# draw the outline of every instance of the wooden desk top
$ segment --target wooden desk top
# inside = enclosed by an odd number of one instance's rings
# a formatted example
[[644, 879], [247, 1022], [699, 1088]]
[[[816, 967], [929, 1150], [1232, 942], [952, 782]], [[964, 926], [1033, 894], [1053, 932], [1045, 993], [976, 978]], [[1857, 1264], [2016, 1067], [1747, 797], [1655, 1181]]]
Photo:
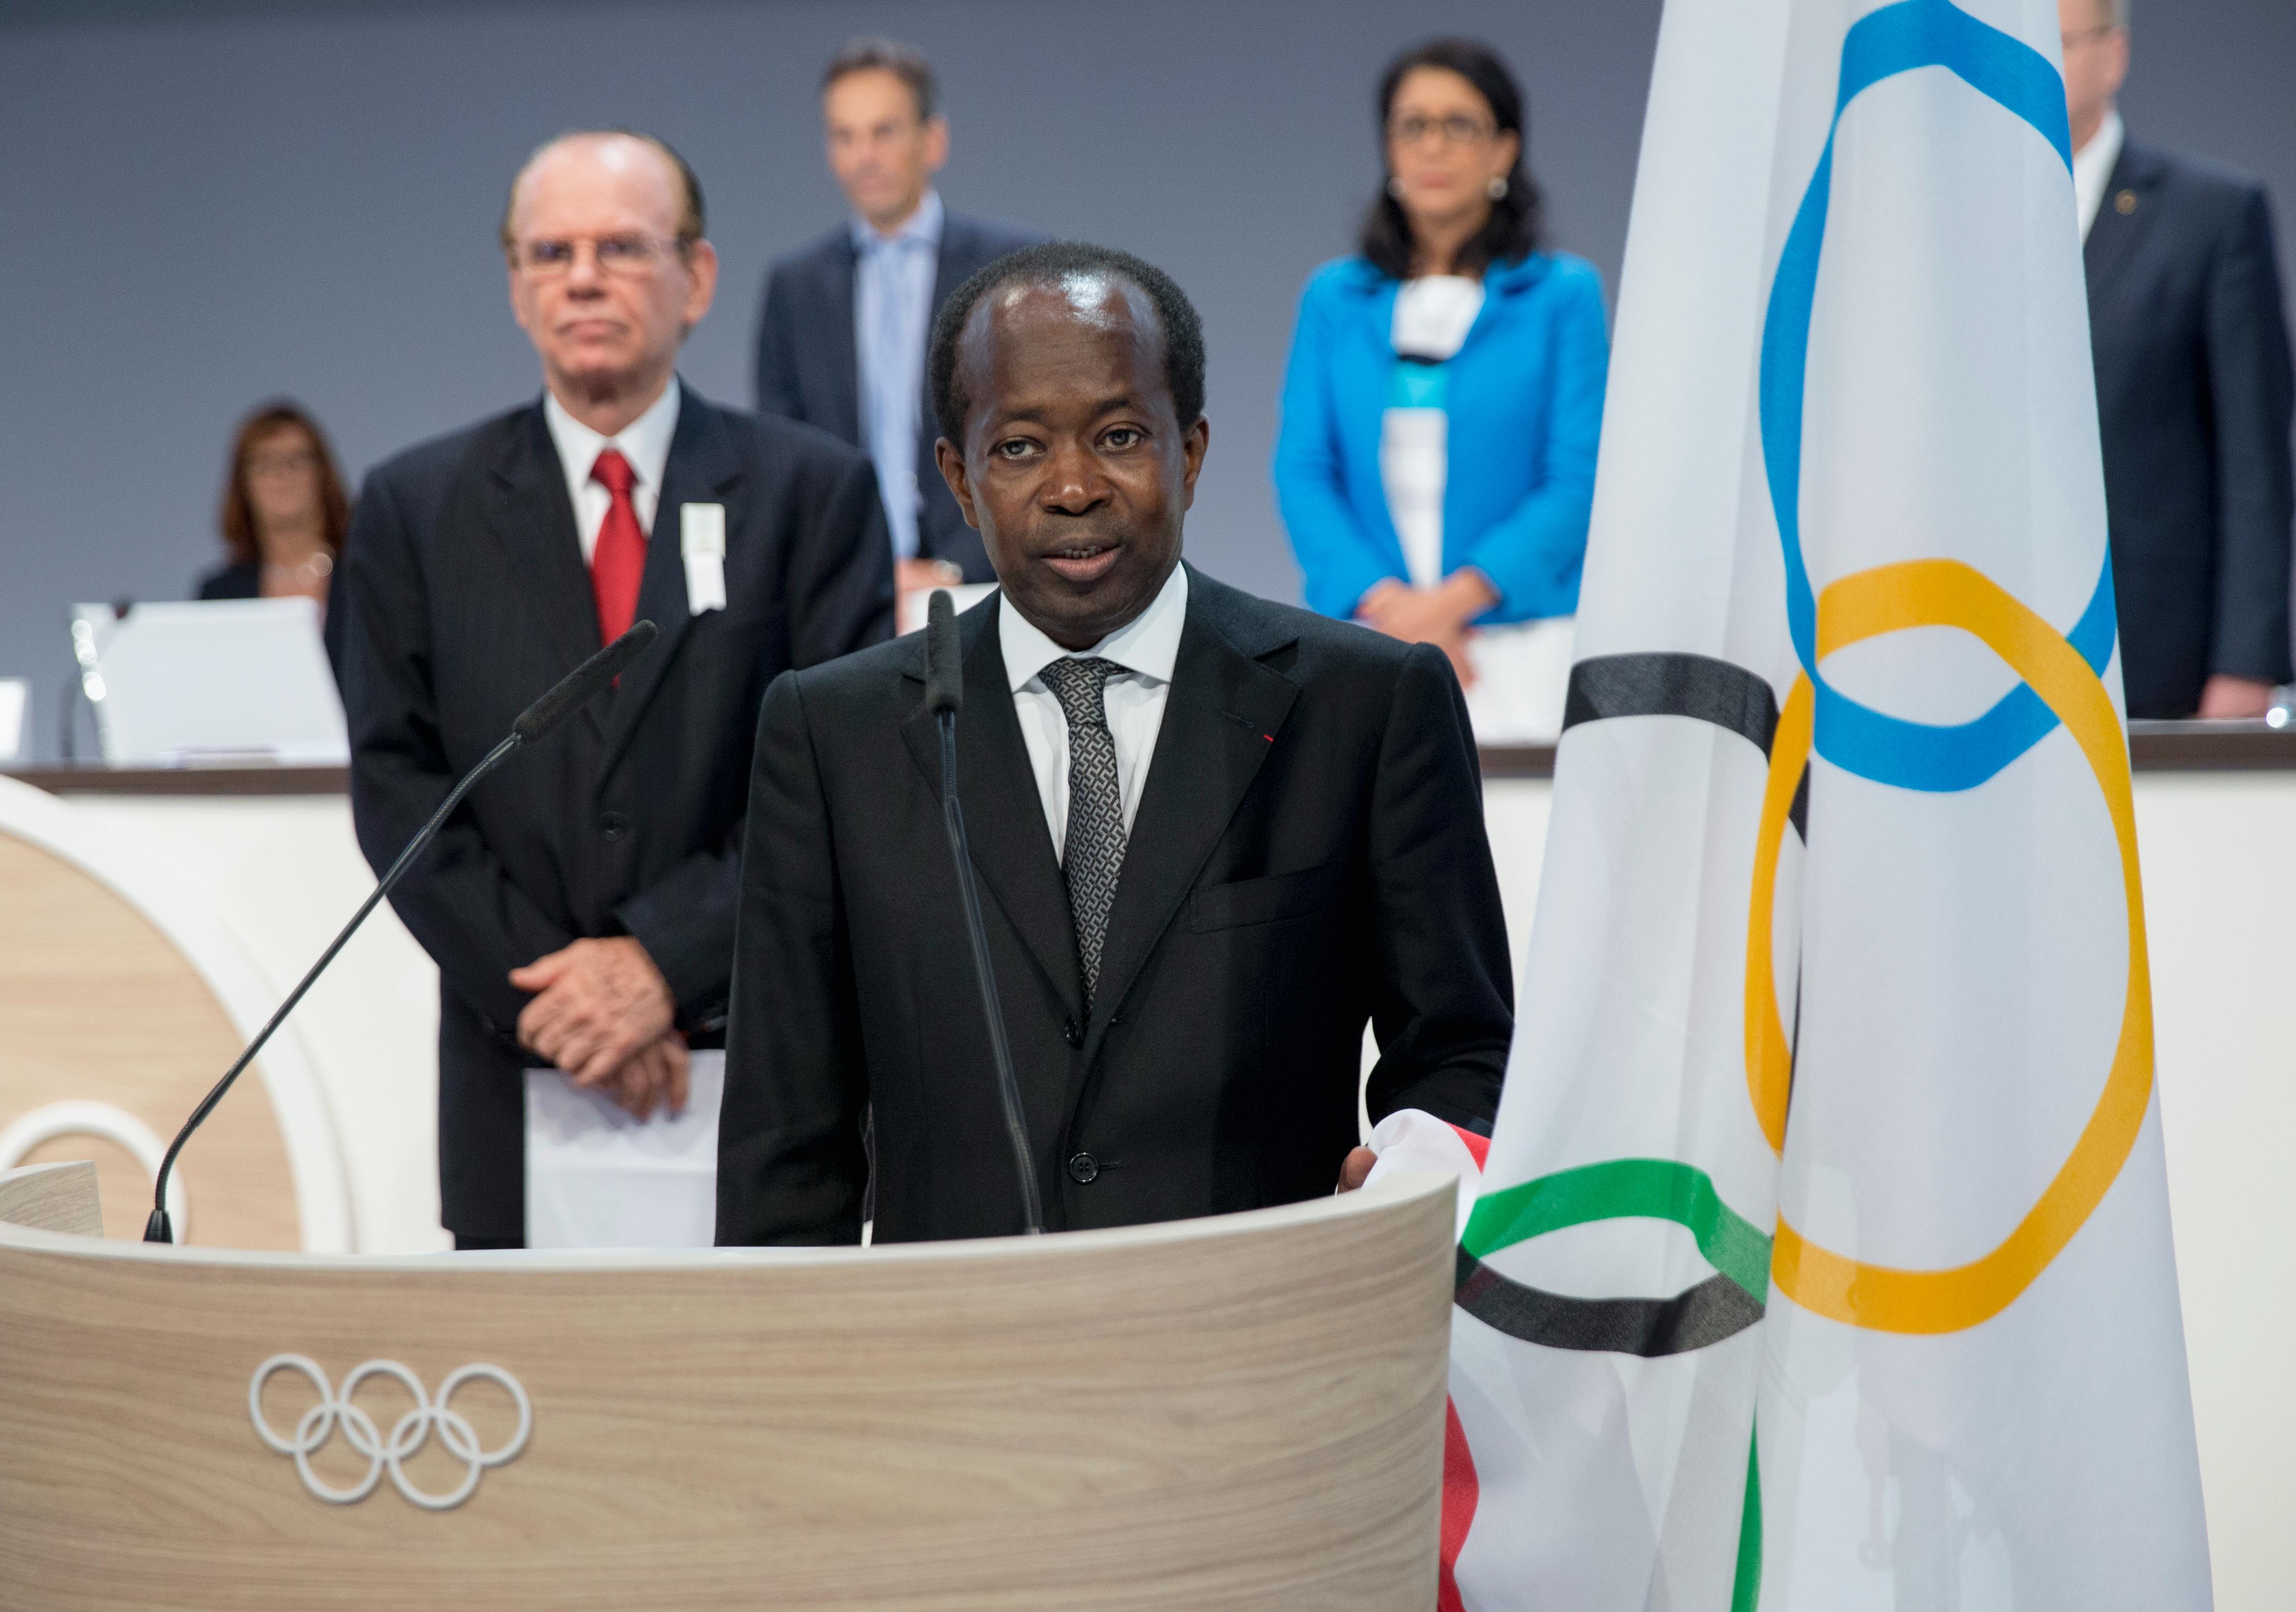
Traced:
[[56, 794], [97, 794], [111, 796], [185, 796], [204, 797], [341, 795], [348, 793], [347, 767], [264, 765], [181, 767], [111, 767], [93, 764], [82, 765], [46, 765], [11, 768], [0, 774]]
[[[2139, 773], [2296, 770], [2296, 725], [2276, 729], [2262, 721], [2218, 722], [2136, 720], [2129, 724], [2133, 770]], [[1481, 769], [1485, 779], [1546, 779], [1553, 776], [1555, 749], [1552, 745], [1481, 746]]]
[[[345, 767], [234, 766], [167, 768], [44, 765], [0, 771], [1, 775], [58, 794], [223, 797], [345, 794], [348, 784]], [[2276, 729], [2262, 722], [2134, 721], [2130, 724], [2133, 768], [2137, 772], [2237, 772], [2296, 770], [2296, 725]], [[1547, 779], [1553, 776], [1556, 748], [1552, 745], [1481, 746], [1481, 773], [1491, 780]]]

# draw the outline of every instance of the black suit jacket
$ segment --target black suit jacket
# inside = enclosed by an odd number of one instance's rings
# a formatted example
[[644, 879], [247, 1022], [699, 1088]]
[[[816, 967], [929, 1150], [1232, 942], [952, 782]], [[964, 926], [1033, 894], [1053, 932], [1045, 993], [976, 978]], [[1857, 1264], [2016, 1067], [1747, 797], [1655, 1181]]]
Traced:
[[[522, 1067], [513, 1026], [529, 998], [508, 984], [507, 971], [579, 937], [626, 934], [638, 938], [676, 994], [680, 1026], [704, 1037], [723, 1026], [732, 958], [742, 826], [758, 702], [774, 676], [887, 637], [892, 601], [890, 558], [871, 467], [853, 450], [808, 427], [718, 409], [685, 389], [642, 581], [638, 616], [658, 623], [661, 636], [609, 692], [478, 787], [392, 896], [397, 912], [441, 969], [439, 1155], [444, 1224], [464, 1235], [518, 1236], [523, 1226]], [[373, 471], [362, 489], [336, 590], [346, 634], [345, 700], [352, 743], [351, 799], [361, 847], [378, 871], [388, 865], [460, 775], [496, 743], [525, 705], [600, 646], [594, 599], [560, 462], [537, 403], [405, 453]], [[689, 501], [726, 506], [726, 609], [689, 617], [677, 510]]]
[[259, 598], [262, 566], [259, 561], [230, 561], [202, 576], [199, 582], [197, 598], [201, 601], [225, 601]]
[[[1507, 945], [1464, 700], [1442, 655], [1244, 594], [1191, 571], [1187, 613], [1165, 713], [1119, 877], [1094, 1013], [1087, 1019], [1070, 908], [1005, 677], [993, 596], [962, 617], [964, 691], [956, 771], [1049, 1230], [1100, 1227], [1240, 1210], [1328, 1194], [1357, 1134], [1357, 1093], [1366, 1018], [1382, 1046], [1367, 1092], [1373, 1117], [1412, 1106], [1488, 1131], [1513, 1030]], [[764, 703], [752, 783], [720, 1140], [718, 1240], [725, 1244], [856, 1241], [865, 1186], [864, 1116], [874, 1106], [876, 1240], [891, 1241], [1015, 1233], [1023, 1215], [942, 821], [938, 729], [923, 706], [922, 634], [775, 682]]]
[[[863, 446], [855, 329], [856, 250], [847, 226], [843, 225], [773, 265], [767, 281], [757, 341], [755, 387], [758, 410], [811, 423], [855, 446]], [[995, 580], [980, 536], [965, 522], [937, 466], [932, 447], [937, 437], [929, 388], [922, 393], [924, 422], [918, 443], [920, 555], [957, 563], [970, 583]], [[932, 299], [935, 315], [955, 288], [987, 263], [1044, 238], [1005, 225], [945, 213]]]
[[2180, 717], [2195, 712], [2205, 679], [2218, 673], [2284, 683], [2291, 677], [2289, 601], [2292, 518], [2290, 353], [2267, 199], [2253, 181], [2131, 142], [2123, 146], [2084, 249], [2128, 713], [2136, 717]]

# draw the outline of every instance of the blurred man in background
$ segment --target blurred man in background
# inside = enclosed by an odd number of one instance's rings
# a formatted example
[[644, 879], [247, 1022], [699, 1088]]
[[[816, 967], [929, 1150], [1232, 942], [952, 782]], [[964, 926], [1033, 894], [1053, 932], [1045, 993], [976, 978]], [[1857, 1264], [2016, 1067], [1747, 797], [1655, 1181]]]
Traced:
[[683, 386], [675, 371], [683, 338], [710, 307], [718, 269], [695, 176], [668, 146], [645, 135], [570, 134], [539, 149], [514, 179], [502, 231], [513, 312], [540, 356], [545, 391], [536, 402], [405, 453], [372, 471], [361, 491], [342, 574], [352, 801], [361, 849], [381, 871], [534, 698], [640, 618], [657, 622], [660, 636], [611, 691], [476, 790], [393, 896], [394, 908], [439, 966], [441, 1220], [462, 1248], [517, 1247], [526, 1239], [526, 1068], [555, 1069], [641, 1117], [685, 1103], [689, 1046], [720, 1035], [726, 1010], [749, 765], [759, 702], [771, 679], [890, 635], [892, 577], [873, 476], [861, 454], [811, 428], [720, 410]]
[[1041, 237], [947, 211], [931, 182], [948, 158], [949, 135], [931, 65], [918, 51], [890, 40], [862, 37], [842, 47], [823, 74], [822, 105], [829, 166], [853, 211], [849, 222], [773, 266], [767, 283], [756, 358], [757, 408], [821, 427], [870, 453], [875, 465], [902, 592], [994, 579], [980, 537], [967, 526], [937, 470], [922, 405], [927, 336], [933, 316], [955, 288], [988, 262]]
[[2274, 686], [2291, 679], [2292, 364], [2267, 200], [2253, 179], [2129, 140], [2114, 102], [2129, 65], [2129, 0], [2059, 0], [2065, 78], [2090, 310], [2123, 675], [2128, 715], [2142, 717], [2256, 717], [2266, 713]]

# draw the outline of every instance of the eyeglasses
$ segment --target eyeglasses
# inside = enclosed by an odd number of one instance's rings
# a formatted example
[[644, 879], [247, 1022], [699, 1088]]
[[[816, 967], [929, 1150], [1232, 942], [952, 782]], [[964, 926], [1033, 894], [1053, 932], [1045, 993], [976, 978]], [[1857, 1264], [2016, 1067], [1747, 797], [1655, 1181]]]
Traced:
[[1456, 145], [1478, 144], [1490, 138], [1496, 131], [1492, 123], [1464, 114], [1452, 114], [1436, 119], [1414, 114], [1391, 120], [1389, 126], [1390, 136], [1398, 143], [1414, 146], [1439, 134], [1447, 143]]
[[[623, 278], [639, 278], [655, 272], [672, 253], [682, 256], [690, 242], [684, 237], [668, 241], [638, 233], [620, 233], [588, 239], [599, 272]], [[537, 239], [521, 243], [515, 250], [515, 260], [526, 273], [538, 278], [557, 278], [570, 274], [576, 265], [584, 238]]]
[[272, 453], [250, 454], [246, 462], [247, 474], [256, 477], [270, 477], [300, 473], [316, 469], [318, 463], [317, 455], [308, 448]]

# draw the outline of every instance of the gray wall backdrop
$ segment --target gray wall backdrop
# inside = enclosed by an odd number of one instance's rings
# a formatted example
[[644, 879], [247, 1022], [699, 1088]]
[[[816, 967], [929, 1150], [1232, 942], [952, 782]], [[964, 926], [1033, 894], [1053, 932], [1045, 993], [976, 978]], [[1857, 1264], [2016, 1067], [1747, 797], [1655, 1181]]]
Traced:
[[[940, 66], [955, 141], [943, 190], [951, 205], [1131, 249], [1170, 269], [1200, 304], [1209, 331], [1213, 447], [1190, 530], [1190, 556], [1215, 574], [1277, 598], [1297, 598], [1297, 577], [1267, 486], [1275, 402], [1296, 289], [1313, 265], [1344, 250], [1377, 171], [1369, 98], [1378, 67], [1398, 46], [1437, 30], [1484, 35], [1515, 62], [1532, 104], [1532, 150], [1557, 244], [1592, 258], [1615, 289], [1660, 0], [1168, 0], [1128, 9], [1050, 0], [0, 0], [0, 675], [33, 677], [37, 752], [54, 754], [56, 700], [70, 667], [63, 611], [76, 600], [181, 598], [217, 554], [213, 517], [230, 428], [253, 403], [285, 392], [317, 412], [353, 478], [390, 452], [530, 396], [537, 364], [509, 316], [493, 235], [506, 178], [529, 147], [564, 127], [627, 123], [659, 132], [685, 151], [702, 176], [726, 273], [718, 306], [690, 341], [684, 373], [705, 395], [745, 405], [757, 295], [767, 262], [839, 221], [842, 206], [822, 166], [814, 92], [819, 63], [849, 33], [883, 31], [919, 43]], [[2275, 189], [2285, 257], [2296, 201], [2296, 6], [2284, 0], [2145, 0], [2126, 111], [2141, 135], [2259, 172]]]

